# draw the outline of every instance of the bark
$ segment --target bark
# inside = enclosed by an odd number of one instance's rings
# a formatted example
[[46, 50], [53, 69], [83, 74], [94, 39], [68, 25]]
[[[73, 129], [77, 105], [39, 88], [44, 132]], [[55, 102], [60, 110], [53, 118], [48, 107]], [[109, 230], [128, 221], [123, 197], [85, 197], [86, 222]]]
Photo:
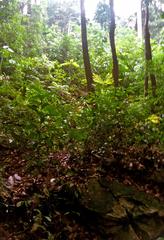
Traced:
[[149, 4], [148, 0], [146, 0], [145, 3], [145, 36], [145, 59], [146, 63], [145, 72], [145, 82], [144, 86], [145, 96], [149, 95], [148, 94], [148, 81], [149, 77], [150, 77], [152, 89], [152, 95], [155, 96], [156, 96], [156, 78], [154, 74], [155, 73], [152, 73], [151, 65], [152, 61], [152, 52], [150, 40], [149, 23]]
[[83, 57], [85, 72], [87, 83], [88, 92], [89, 91], [94, 91], [93, 81], [93, 77], [92, 72], [90, 61], [88, 48], [87, 33], [86, 20], [85, 13], [84, 0], [80, 0], [81, 12], [81, 28], [82, 44]]
[[110, 8], [110, 14], [111, 18], [109, 32], [110, 42], [112, 55], [113, 67], [112, 71], [114, 82], [114, 86], [117, 87], [119, 86], [119, 69], [117, 56], [115, 42], [115, 30], [116, 26], [115, 24], [115, 20], [114, 5], [113, 0], [109, 0]]
[[149, 79], [146, 73], [145, 74], [145, 78], [144, 89], [144, 93], [145, 97], [148, 96], [148, 79]]
[[27, 3], [27, 12], [30, 16], [31, 15], [32, 9], [32, 5], [31, 0], [28, 0]]

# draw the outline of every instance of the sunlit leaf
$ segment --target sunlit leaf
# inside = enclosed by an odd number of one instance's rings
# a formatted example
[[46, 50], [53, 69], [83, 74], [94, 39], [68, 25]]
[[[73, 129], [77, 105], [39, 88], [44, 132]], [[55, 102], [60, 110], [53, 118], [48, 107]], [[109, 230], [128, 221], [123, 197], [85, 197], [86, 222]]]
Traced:
[[157, 124], [160, 123], [160, 117], [154, 114], [153, 114], [147, 119], [153, 123]]

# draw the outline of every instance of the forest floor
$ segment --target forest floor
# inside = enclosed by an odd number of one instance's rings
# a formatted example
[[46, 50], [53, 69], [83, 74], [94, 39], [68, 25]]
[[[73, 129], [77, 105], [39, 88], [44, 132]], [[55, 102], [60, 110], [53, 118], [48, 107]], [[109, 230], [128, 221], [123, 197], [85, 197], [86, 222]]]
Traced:
[[136, 147], [135, 146], [124, 149], [114, 150], [110, 150], [110, 153], [101, 156], [97, 153], [89, 153], [84, 156], [73, 156], [67, 151], [51, 152], [48, 156], [40, 157], [37, 153], [30, 151], [22, 151], [7, 149], [1, 147], [1, 166], [0, 207], [1, 211], [0, 215], [0, 240], [12, 240], [59, 239], [63, 240], [66, 239], [97, 240], [96, 232], [92, 231], [83, 223], [79, 222], [65, 210], [57, 209], [54, 212], [53, 217], [46, 212], [40, 210], [40, 203], [49, 198], [49, 193], [58, 191], [66, 184], [73, 186], [77, 186], [85, 184], [91, 178], [97, 176], [102, 176], [111, 181], [116, 180], [128, 186], [135, 186], [139, 191], [143, 191], [153, 196], [161, 201], [164, 201], [164, 193], [162, 188], [164, 181], [164, 154], [160, 152], [157, 148], [148, 146]]

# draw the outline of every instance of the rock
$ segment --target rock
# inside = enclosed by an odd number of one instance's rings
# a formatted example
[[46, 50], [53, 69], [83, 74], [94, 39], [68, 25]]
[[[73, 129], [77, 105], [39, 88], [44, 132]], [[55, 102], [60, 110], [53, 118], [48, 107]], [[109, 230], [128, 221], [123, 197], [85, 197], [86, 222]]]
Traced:
[[112, 194], [109, 191], [102, 187], [96, 179], [91, 179], [89, 183], [88, 184], [86, 189], [81, 190], [82, 194], [82, 198], [81, 203], [83, 205], [90, 210], [95, 212], [99, 214], [104, 214], [110, 211], [111, 210], [114, 203], [114, 199]]
[[15, 172], [14, 176], [13, 176], [15, 181], [21, 181], [21, 177], [16, 173]]
[[[143, 192], [140, 192], [133, 187], [122, 184], [117, 181], [113, 181], [112, 183], [107, 182], [103, 179], [92, 178], [84, 188], [80, 189], [81, 194], [81, 198], [80, 203], [84, 209], [89, 210], [90, 214], [94, 214], [94, 221], [92, 224], [96, 230], [100, 233], [101, 239], [124, 240], [124, 239], [129, 240], [153, 240], [160, 236], [164, 233], [164, 208], [163, 204], [151, 196]], [[88, 225], [92, 223], [88, 223]], [[87, 222], [87, 215], [86, 220]]]
[[162, 169], [159, 171], [154, 172], [150, 178], [152, 180], [155, 182], [159, 183], [164, 184], [164, 169]]
[[9, 176], [9, 177], [7, 181], [7, 187], [9, 188], [13, 188], [14, 184], [14, 180], [13, 176]]
[[0, 225], [0, 238], [1, 240], [5, 240], [9, 239], [9, 235], [7, 231], [4, 229], [3, 225]]

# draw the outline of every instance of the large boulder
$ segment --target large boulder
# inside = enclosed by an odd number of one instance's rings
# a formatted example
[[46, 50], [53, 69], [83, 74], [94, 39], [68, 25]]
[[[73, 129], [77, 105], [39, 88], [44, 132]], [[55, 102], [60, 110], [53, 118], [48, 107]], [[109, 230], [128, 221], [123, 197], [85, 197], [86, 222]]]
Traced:
[[86, 215], [86, 223], [88, 221], [88, 225], [98, 231], [100, 235], [100, 239], [125, 240], [154, 240], [163, 235], [164, 237], [164, 208], [163, 204], [153, 197], [130, 186], [125, 186], [125, 185], [114, 180], [111, 184], [103, 179], [92, 178], [85, 186], [80, 189], [81, 195], [80, 203], [86, 211], [87, 209], [89, 214], [94, 216], [91, 224], [90, 219]]

